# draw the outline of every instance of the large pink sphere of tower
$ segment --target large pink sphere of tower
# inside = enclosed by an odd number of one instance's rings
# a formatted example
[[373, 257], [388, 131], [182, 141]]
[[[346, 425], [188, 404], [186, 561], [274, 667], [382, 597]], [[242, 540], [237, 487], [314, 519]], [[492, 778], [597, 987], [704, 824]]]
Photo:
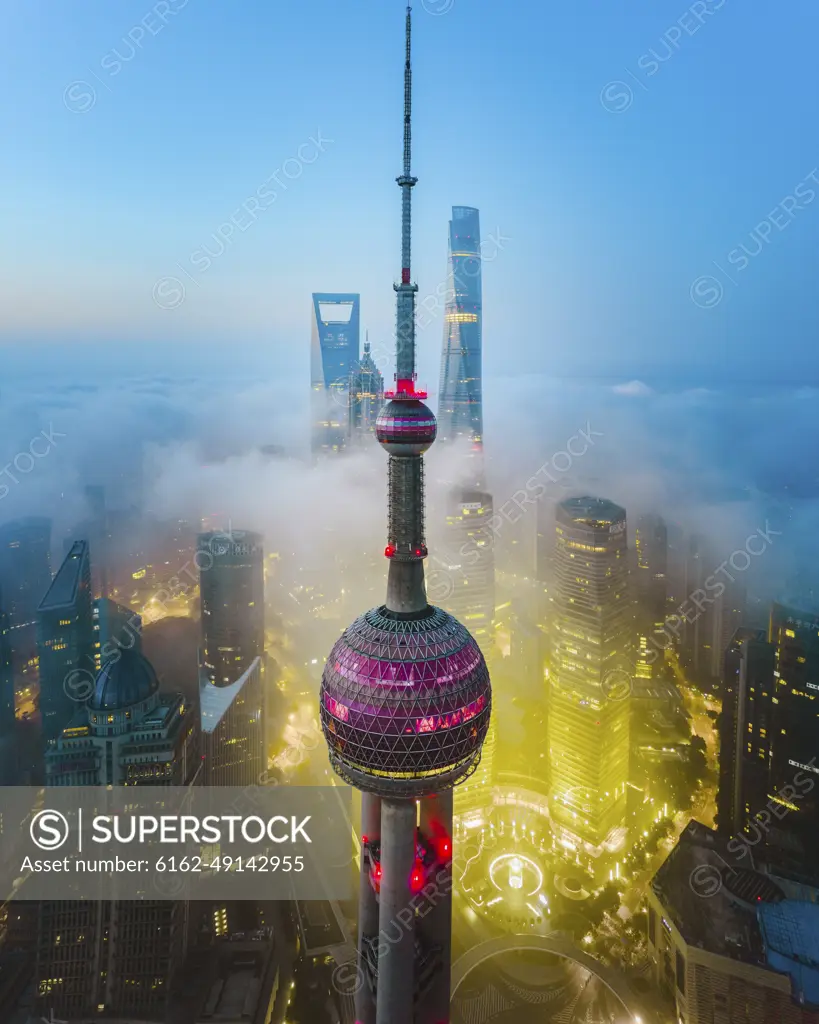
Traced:
[[357, 788], [387, 797], [419, 797], [451, 787], [477, 768], [491, 713], [491, 685], [483, 655], [468, 631], [448, 613], [431, 606], [417, 615], [395, 615], [382, 606], [361, 616], [343, 634], [332, 649], [323, 674], [320, 699], [321, 722], [335, 771]]
[[420, 455], [427, 451], [435, 440], [437, 433], [437, 424], [434, 414], [423, 402], [416, 399], [399, 399], [390, 401], [381, 409], [376, 421], [376, 437], [382, 447], [392, 455], [405, 456]]

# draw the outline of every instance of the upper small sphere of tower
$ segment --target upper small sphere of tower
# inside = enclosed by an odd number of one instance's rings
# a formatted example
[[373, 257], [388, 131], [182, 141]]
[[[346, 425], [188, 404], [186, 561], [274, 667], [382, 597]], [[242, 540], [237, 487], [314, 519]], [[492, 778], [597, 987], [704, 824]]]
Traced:
[[383, 448], [392, 455], [422, 455], [434, 443], [437, 433], [437, 425], [435, 417], [431, 410], [421, 400], [391, 400], [383, 407], [376, 420], [376, 437]]

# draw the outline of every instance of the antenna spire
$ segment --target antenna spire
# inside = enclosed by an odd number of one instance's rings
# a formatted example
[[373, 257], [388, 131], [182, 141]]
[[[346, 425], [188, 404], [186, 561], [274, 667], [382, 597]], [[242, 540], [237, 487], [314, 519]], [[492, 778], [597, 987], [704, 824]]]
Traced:
[[397, 333], [396, 372], [397, 388], [398, 393], [413, 393], [415, 376], [415, 298], [418, 286], [411, 281], [411, 194], [417, 180], [412, 174], [411, 165], [412, 66], [411, 61], [411, 7], [407, 6], [406, 16], [406, 52], [404, 81], [403, 174], [396, 180], [402, 191], [402, 260], [401, 283], [394, 286], [397, 293]]

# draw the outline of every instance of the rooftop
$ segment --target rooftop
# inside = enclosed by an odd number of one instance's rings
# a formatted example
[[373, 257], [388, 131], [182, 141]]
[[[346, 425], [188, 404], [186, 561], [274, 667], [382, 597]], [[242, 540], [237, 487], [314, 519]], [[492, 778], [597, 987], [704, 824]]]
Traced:
[[96, 678], [94, 690], [88, 706], [93, 710], [112, 710], [130, 707], [142, 703], [155, 693], [159, 687], [157, 676], [150, 662], [134, 649], [122, 649], [110, 660], [103, 665]]
[[204, 678], [200, 683], [200, 693], [201, 725], [203, 733], [212, 733], [216, 728], [230, 707], [235, 698], [261, 664], [257, 656], [243, 675], [233, 683], [226, 686], [217, 686]]
[[611, 525], [626, 520], [626, 513], [624, 509], [608, 499], [589, 496], [579, 496], [569, 498], [560, 503], [558, 507], [564, 521], [571, 521], [596, 526]]
[[77, 541], [72, 546], [54, 578], [46, 594], [39, 605], [38, 611], [42, 612], [69, 607], [75, 602], [87, 563], [88, 555], [88, 544], [84, 541]]
[[687, 943], [727, 957], [762, 966], [766, 963], [763, 945], [756, 916], [757, 895], [764, 899], [781, 900], [784, 896], [767, 875], [744, 868], [747, 858], [740, 861], [728, 848], [728, 841], [697, 821], [691, 821], [681, 835], [677, 845], [652, 879], [652, 888], [665, 907], [674, 925]]
[[759, 923], [769, 966], [778, 970], [788, 970], [800, 998], [813, 1005], [819, 1005], [819, 904], [795, 900], [785, 900], [776, 904], [762, 904], [759, 909]]

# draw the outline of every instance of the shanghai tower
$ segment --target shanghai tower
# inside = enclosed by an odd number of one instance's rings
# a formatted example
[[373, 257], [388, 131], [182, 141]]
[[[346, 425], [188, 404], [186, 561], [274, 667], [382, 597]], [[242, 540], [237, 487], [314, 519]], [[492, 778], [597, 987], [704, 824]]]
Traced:
[[467, 438], [478, 451], [482, 448], [483, 435], [482, 382], [482, 273], [479, 211], [471, 207], [455, 206], [452, 210], [452, 219], [449, 223], [449, 250], [444, 333], [439, 390], [439, 425], [441, 440], [449, 442], [459, 438]]
[[359, 904], [357, 1020], [362, 1024], [438, 1024], [449, 1020], [451, 928], [452, 788], [476, 769], [491, 712], [491, 688], [485, 661], [474, 639], [454, 617], [427, 602], [424, 574], [425, 557], [423, 455], [435, 440], [438, 424], [415, 385], [415, 322], [417, 287], [411, 276], [411, 195], [417, 180], [411, 173], [411, 12], [407, 7], [403, 171], [397, 180], [402, 196], [402, 255], [400, 283], [394, 285], [397, 299], [396, 384], [377, 420], [375, 436], [388, 455], [388, 574], [386, 603], [360, 616], [337, 640], [324, 667], [320, 698], [321, 721], [333, 770], [362, 793], [362, 847]]

